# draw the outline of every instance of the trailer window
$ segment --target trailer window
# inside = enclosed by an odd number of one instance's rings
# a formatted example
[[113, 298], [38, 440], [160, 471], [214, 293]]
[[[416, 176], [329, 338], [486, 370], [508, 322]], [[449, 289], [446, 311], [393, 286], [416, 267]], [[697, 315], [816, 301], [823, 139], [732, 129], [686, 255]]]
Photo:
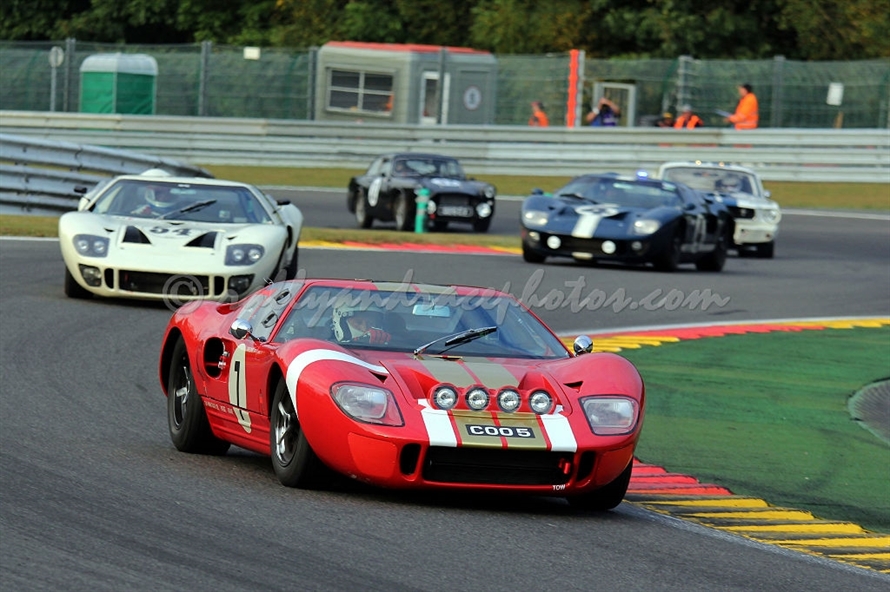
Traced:
[[329, 91], [327, 105], [327, 109], [333, 111], [341, 111], [371, 113], [383, 115], [391, 113], [392, 107], [393, 85], [393, 75], [357, 71], [335, 70], [331, 69], [329, 73]]

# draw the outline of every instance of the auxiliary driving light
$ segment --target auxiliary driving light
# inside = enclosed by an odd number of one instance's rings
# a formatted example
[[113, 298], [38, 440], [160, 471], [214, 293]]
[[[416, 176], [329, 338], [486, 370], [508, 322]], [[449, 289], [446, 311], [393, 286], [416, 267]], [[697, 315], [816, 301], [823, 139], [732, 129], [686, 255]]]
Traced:
[[485, 389], [478, 387], [469, 390], [466, 395], [466, 401], [468, 406], [472, 409], [478, 411], [484, 409], [488, 406], [489, 398], [488, 392]]
[[603, 252], [610, 255], [615, 253], [617, 248], [615, 242], [607, 240], [603, 242], [601, 247]]
[[506, 412], [515, 412], [520, 405], [521, 401], [520, 395], [517, 391], [510, 389], [504, 389], [498, 394], [497, 399], [499, 407]]
[[538, 414], [545, 414], [552, 410], [553, 402], [552, 398], [548, 392], [541, 390], [539, 390], [532, 393], [529, 399], [529, 403], [533, 411]]
[[546, 243], [548, 247], [554, 250], [559, 249], [561, 245], [561, 239], [556, 236], [551, 236], [547, 238]]
[[452, 408], [456, 405], [458, 398], [456, 390], [449, 386], [441, 386], [434, 391], [433, 398], [435, 404], [439, 409], [448, 410]]

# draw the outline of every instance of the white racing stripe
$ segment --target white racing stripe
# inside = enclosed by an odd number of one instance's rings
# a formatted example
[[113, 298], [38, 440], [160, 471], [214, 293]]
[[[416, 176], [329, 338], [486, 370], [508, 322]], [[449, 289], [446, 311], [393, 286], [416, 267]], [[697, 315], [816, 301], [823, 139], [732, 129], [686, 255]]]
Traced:
[[421, 415], [425, 425], [431, 446], [457, 447], [457, 440], [449, 413], [443, 410], [430, 408], [428, 401], [422, 400], [419, 403], [425, 407], [421, 410]]
[[325, 349], [313, 349], [298, 354], [291, 362], [288, 367], [286, 377], [286, 383], [292, 398], [296, 413], [296, 387], [301, 374], [310, 364], [321, 361], [341, 361], [357, 365], [372, 371], [384, 374], [390, 373], [382, 366], [369, 363], [346, 353]]
[[578, 219], [572, 230], [571, 235], [578, 238], [592, 238], [600, 221], [602, 220], [603, 216], [592, 213], [586, 208], [577, 208]]
[[577, 443], [567, 417], [558, 412], [554, 414], [542, 415], [541, 419], [551, 444], [551, 451], [568, 452], [577, 452]]
[[615, 205], [609, 204], [604, 204], [593, 206], [581, 206], [574, 209], [578, 215], [578, 219], [570, 235], [579, 238], [593, 238], [600, 221], [604, 218], [616, 215], [619, 211]]

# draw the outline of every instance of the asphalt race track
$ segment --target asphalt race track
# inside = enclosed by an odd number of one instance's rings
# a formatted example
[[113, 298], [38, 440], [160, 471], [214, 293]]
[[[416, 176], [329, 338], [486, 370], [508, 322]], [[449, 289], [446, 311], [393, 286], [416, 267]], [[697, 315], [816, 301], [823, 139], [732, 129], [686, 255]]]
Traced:
[[[563, 500], [405, 494], [356, 488], [317, 493], [280, 487], [267, 459], [237, 449], [218, 459], [177, 453], [168, 439], [164, 400], [157, 379], [158, 348], [170, 311], [163, 306], [125, 302], [68, 300], [62, 293], [63, 266], [56, 241], [2, 240], [0, 244], [0, 364], [3, 413], [0, 423], [0, 590], [365, 590], [530, 591], [543, 590], [748, 591], [888, 590], [889, 576], [815, 557], [783, 550], [649, 512], [626, 502], [608, 514], [572, 514]], [[468, 256], [301, 249], [301, 266], [308, 275], [464, 283], [511, 290], [560, 333], [675, 324], [804, 318], [890, 315], [890, 217], [841, 218], [787, 214], [774, 261], [731, 257], [722, 274], [701, 273], [690, 267], [677, 273], [564, 263], [533, 267], [516, 256]], [[344, 199], [328, 197], [332, 214], [346, 217]], [[326, 208], [306, 199], [307, 222], [317, 226], [309, 212]], [[710, 293], [706, 307], [695, 294]]]

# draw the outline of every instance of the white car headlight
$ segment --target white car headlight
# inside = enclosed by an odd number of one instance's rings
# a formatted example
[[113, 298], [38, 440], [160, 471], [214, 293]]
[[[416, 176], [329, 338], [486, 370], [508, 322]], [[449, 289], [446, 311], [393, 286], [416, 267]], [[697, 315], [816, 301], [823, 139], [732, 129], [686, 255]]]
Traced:
[[638, 404], [635, 400], [624, 397], [593, 396], [581, 399], [581, 404], [593, 433], [599, 435], [622, 435], [632, 432], [637, 423], [638, 415]]
[[374, 386], [350, 383], [342, 383], [333, 386], [331, 391], [333, 398], [342, 411], [354, 419], [364, 422], [395, 426], [404, 425], [401, 416], [392, 394], [389, 390]]
[[495, 196], [496, 192], [495, 188], [492, 186], [488, 186], [484, 189], [483, 194], [484, 196], [489, 199], [493, 198]]
[[522, 213], [522, 219], [526, 226], [533, 227], [543, 227], [548, 223], [549, 217], [549, 213], [545, 211], [535, 210], [527, 210]]
[[226, 265], [239, 266], [245, 266], [254, 264], [262, 258], [264, 254], [264, 249], [261, 245], [247, 244], [236, 244], [227, 247], [225, 262]]
[[648, 219], [639, 219], [634, 221], [633, 226], [633, 230], [635, 234], [644, 235], [649, 235], [655, 233], [660, 228], [661, 224], [660, 221]]
[[106, 257], [108, 253], [109, 238], [86, 234], [79, 234], [74, 236], [73, 241], [73, 245], [80, 256], [101, 257]]
[[768, 209], [764, 210], [761, 210], [761, 215], [763, 220], [768, 223], [776, 223], [779, 219], [780, 215], [779, 210], [773, 209]]

